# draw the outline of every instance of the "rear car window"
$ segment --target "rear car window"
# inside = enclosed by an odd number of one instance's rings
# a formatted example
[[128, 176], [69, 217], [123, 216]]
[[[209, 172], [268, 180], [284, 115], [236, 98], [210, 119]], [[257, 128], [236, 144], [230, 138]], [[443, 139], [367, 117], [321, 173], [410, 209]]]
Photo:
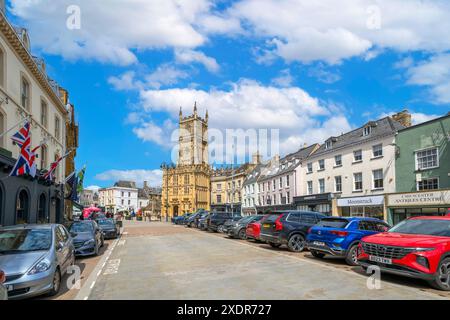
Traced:
[[301, 219], [300, 221], [304, 223], [312, 224], [316, 224], [318, 221], [319, 220], [315, 214], [307, 213], [302, 213], [301, 215]]
[[281, 214], [271, 214], [263, 221], [268, 222], [274, 222], [278, 219]]
[[349, 221], [344, 219], [334, 218], [325, 218], [318, 222], [317, 226], [323, 227], [336, 228], [344, 228], [348, 225]]

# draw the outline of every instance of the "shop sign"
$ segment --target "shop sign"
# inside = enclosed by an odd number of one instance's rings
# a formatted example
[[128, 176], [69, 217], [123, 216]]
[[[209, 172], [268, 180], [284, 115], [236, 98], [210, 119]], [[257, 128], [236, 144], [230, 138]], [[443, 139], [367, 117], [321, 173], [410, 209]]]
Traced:
[[384, 204], [384, 196], [370, 196], [368, 197], [343, 198], [339, 199], [338, 199], [337, 203], [339, 207], [344, 207], [365, 206], [379, 206]]
[[401, 206], [419, 206], [442, 205], [450, 205], [450, 190], [444, 190], [440, 191], [421, 192], [415, 193], [393, 194], [388, 196], [388, 206], [392, 206], [396, 207]]

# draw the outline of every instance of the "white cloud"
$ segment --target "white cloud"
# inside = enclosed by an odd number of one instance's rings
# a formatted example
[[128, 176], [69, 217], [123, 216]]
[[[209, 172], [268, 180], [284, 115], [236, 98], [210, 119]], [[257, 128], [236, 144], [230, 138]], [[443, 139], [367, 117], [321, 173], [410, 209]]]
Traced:
[[[351, 128], [347, 120], [337, 114], [331, 113], [329, 108], [300, 88], [296, 87], [279, 88], [271, 86], [264, 86], [254, 81], [248, 80], [242, 80], [237, 83], [232, 84], [230, 90], [213, 90], [208, 91], [185, 88], [184, 89], [146, 90], [141, 91], [141, 100], [143, 112], [161, 111], [170, 113], [172, 119], [177, 119], [180, 105], [184, 107], [184, 113], [190, 113], [194, 102], [197, 101], [200, 115], [204, 115], [207, 107], [209, 111], [209, 128], [222, 130], [229, 129], [255, 129], [264, 128], [280, 130], [280, 145], [293, 136], [301, 136], [307, 143], [321, 142], [320, 138], [338, 134]], [[145, 133], [149, 140], [157, 143], [164, 140], [162, 134], [165, 130], [160, 130], [150, 125], [142, 127], [140, 131], [134, 131], [142, 138]], [[293, 151], [299, 148], [299, 144], [290, 144], [285, 150]], [[312, 128], [318, 128], [316, 134], [311, 135]], [[328, 125], [328, 121], [333, 121], [332, 125]]]
[[204, 44], [207, 38], [196, 29], [197, 19], [209, 14], [211, 3], [207, 0], [134, 0], [130, 1], [108, 0], [80, 0], [75, 2], [81, 8], [81, 30], [71, 30], [66, 27], [66, 21], [70, 15], [65, 14], [68, 7], [75, 3], [71, 0], [35, 0], [31, 1], [11, 0], [12, 13], [20, 18], [30, 29], [32, 33], [32, 44], [36, 46], [47, 53], [61, 55], [69, 60], [88, 59], [122, 65], [127, 65], [138, 62], [134, 50], [146, 50], [158, 48], [194, 48]]
[[113, 76], [112, 76], [108, 78], [108, 83], [113, 86], [115, 90], [123, 91], [134, 90], [136, 89], [138, 85], [139, 84], [135, 82], [135, 72], [131, 71], [127, 72], [117, 77]]
[[310, 68], [308, 72], [308, 76], [316, 78], [319, 81], [327, 84], [331, 84], [336, 82], [340, 80], [341, 78], [339, 74], [326, 70], [326, 67], [321, 63], [317, 64], [319, 65]]
[[171, 133], [176, 127], [174, 123], [169, 119], [168, 119], [160, 126], [152, 121], [145, 121], [139, 126], [133, 128], [133, 133], [140, 139], [145, 142], [153, 142], [164, 148], [168, 148], [172, 147], [172, 143], [170, 139], [171, 137]]
[[357, 56], [365, 58], [371, 58], [383, 49], [392, 49], [400, 52], [420, 50], [436, 52], [442, 52], [450, 49], [450, 22], [447, 18], [450, 14], [450, 3], [446, 1], [396, 0], [344, 0], [340, 1], [330, 0], [315, 1], [305, 0], [243, 0], [234, 4], [229, 11], [230, 16], [239, 18], [242, 25], [250, 26], [255, 36], [270, 39], [275, 46], [274, 53], [288, 61], [296, 61], [309, 62], [319, 60], [332, 64], [340, 63], [342, 60]]
[[438, 104], [450, 104], [450, 54], [440, 54], [432, 57], [426, 61], [410, 67], [407, 72], [407, 76], [408, 78], [407, 83], [412, 85], [428, 86], [432, 101]]
[[214, 58], [206, 56], [203, 52], [196, 51], [187, 49], [181, 50], [175, 50], [175, 58], [178, 63], [186, 64], [195, 63], [199, 63], [203, 65], [208, 71], [215, 73], [220, 70], [220, 66]]
[[[442, 116], [444, 115], [431, 114], [427, 114], [419, 112], [416, 112], [412, 111], [411, 114], [412, 125], [415, 125], [432, 120]], [[394, 112], [391, 112], [387, 113], [382, 113], [379, 117], [379, 118], [388, 117], [386, 116], [391, 116], [396, 113]]]
[[285, 69], [281, 71], [279, 76], [273, 79], [272, 80], [271, 82], [275, 85], [279, 86], [280, 87], [287, 87], [291, 86], [291, 85], [294, 80], [293, 76], [291, 74], [289, 69]]
[[115, 182], [120, 180], [135, 181], [138, 186], [142, 186], [144, 181], [148, 182], [149, 186], [160, 186], [162, 179], [162, 171], [158, 169], [153, 170], [110, 170], [96, 175], [94, 179], [101, 181], [108, 181]]
[[189, 74], [182, 70], [178, 69], [173, 66], [169, 64], [163, 64], [157, 68], [154, 72], [149, 75], [145, 76], [146, 84], [151, 87], [159, 89], [162, 86], [172, 85], [177, 84], [179, 80], [188, 78]]

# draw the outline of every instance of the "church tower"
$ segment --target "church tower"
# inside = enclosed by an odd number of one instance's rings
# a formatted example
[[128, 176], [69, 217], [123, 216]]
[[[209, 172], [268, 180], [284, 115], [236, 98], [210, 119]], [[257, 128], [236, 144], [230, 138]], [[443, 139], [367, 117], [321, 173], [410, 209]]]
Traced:
[[168, 222], [170, 218], [189, 213], [195, 212], [200, 209], [206, 210], [210, 210], [210, 185], [211, 169], [208, 162], [208, 111], [202, 119], [198, 114], [197, 104], [195, 102], [193, 114], [189, 116], [183, 117], [182, 109], [180, 107], [179, 120], [179, 149], [177, 163], [172, 165], [162, 165], [163, 172], [162, 199], [162, 218]]

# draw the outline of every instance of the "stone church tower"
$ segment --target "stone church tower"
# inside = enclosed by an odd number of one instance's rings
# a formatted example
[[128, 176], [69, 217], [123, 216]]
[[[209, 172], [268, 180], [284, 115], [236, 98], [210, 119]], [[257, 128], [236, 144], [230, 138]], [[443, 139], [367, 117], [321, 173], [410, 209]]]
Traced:
[[176, 165], [162, 165], [163, 173], [162, 198], [162, 219], [167, 221], [174, 217], [199, 210], [199, 209], [210, 210], [210, 183], [211, 169], [208, 163], [208, 111], [203, 119], [198, 114], [197, 105], [195, 104], [193, 114], [184, 118], [180, 109], [179, 127], [180, 126], [178, 159]]

